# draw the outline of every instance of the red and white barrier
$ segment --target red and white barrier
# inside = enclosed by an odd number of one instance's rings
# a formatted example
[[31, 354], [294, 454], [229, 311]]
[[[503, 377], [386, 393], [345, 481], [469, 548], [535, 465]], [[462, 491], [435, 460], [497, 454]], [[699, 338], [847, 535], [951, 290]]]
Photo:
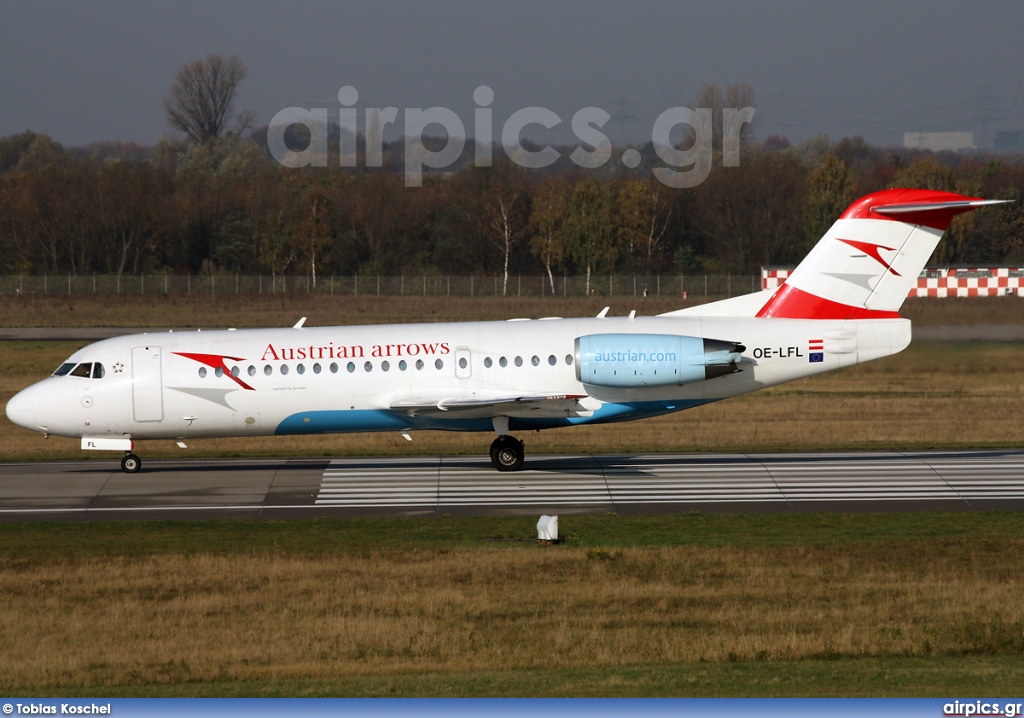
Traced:
[[[987, 296], [1024, 296], [1024, 267], [926, 267], [919, 275], [916, 286], [909, 293], [908, 297], [964, 297]], [[762, 268], [762, 289], [776, 289], [784, 282], [794, 268]]]

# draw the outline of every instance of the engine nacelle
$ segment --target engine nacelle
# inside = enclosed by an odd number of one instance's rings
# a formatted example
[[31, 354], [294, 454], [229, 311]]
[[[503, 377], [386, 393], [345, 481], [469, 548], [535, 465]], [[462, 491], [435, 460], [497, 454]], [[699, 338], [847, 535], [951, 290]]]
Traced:
[[586, 384], [608, 387], [629, 388], [681, 385], [710, 379], [739, 371], [736, 365], [746, 348], [735, 342], [689, 336], [650, 334], [597, 334], [578, 337], [575, 342], [576, 378]]

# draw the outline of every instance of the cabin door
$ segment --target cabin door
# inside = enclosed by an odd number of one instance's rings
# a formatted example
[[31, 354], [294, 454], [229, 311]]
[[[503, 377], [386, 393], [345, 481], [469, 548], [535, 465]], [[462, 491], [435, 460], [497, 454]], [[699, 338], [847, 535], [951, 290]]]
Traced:
[[132, 386], [134, 417], [137, 422], [160, 422], [163, 418], [161, 352], [160, 347], [148, 346], [144, 347], [132, 347]]

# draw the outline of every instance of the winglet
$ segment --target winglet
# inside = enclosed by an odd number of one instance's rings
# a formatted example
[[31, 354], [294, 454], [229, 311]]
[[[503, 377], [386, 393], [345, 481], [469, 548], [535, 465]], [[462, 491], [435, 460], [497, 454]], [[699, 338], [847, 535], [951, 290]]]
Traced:
[[611, 307], [607, 306], [606, 306], [597, 314], [597, 318], [605, 318]]
[[307, 317], [303, 316], [293, 327], [294, 328], [298, 329], [302, 328]]

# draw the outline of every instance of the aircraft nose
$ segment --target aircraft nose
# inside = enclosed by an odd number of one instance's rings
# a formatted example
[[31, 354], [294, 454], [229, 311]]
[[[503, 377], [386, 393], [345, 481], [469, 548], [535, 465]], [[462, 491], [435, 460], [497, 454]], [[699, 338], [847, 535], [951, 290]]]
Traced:
[[35, 430], [39, 430], [36, 420], [35, 408], [31, 388], [20, 392], [10, 399], [6, 406], [6, 413], [9, 420], [13, 423], [24, 428]]

